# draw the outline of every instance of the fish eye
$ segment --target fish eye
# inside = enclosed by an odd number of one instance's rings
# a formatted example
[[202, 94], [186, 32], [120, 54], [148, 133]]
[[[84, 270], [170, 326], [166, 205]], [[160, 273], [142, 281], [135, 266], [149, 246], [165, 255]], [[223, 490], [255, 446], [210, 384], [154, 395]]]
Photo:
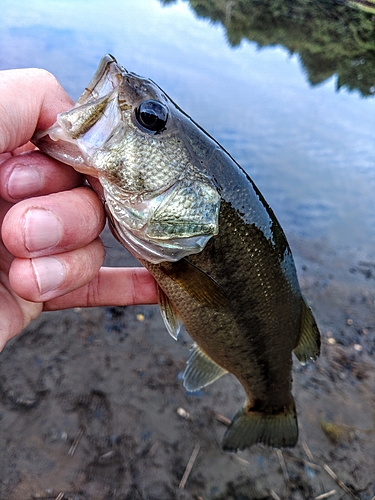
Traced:
[[135, 114], [136, 118], [139, 124], [146, 129], [153, 132], [158, 133], [164, 130], [167, 122], [168, 116], [168, 109], [165, 105], [158, 101], [152, 100], [143, 101], [136, 109]]

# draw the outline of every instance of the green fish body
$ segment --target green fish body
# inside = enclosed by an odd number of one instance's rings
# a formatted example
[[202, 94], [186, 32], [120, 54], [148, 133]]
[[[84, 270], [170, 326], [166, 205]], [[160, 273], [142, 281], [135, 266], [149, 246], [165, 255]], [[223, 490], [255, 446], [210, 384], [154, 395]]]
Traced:
[[257, 443], [278, 447], [296, 445], [298, 428], [292, 389], [292, 351], [302, 363], [319, 356], [320, 336], [314, 318], [301, 293], [291, 252], [284, 234], [274, 214], [250, 178], [222, 147], [194, 122], [152, 81], [131, 73], [120, 67], [112, 56], [105, 55], [93, 79], [72, 110], [62, 113], [51, 128], [36, 135], [34, 141], [41, 150], [85, 173], [98, 177], [103, 189], [105, 206], [113, 233], [153, 275], [157, 283], [160, 309], [169, 333], [176, 339], [182, 323], [195, 342], [184, 374], [184, 384], [188, 391], [199, 390], [229, 371], [236, 376], [246, 392], [246, 404], [236, 415], [224, 436], [223, 448], [230, 451], [240, 450]]

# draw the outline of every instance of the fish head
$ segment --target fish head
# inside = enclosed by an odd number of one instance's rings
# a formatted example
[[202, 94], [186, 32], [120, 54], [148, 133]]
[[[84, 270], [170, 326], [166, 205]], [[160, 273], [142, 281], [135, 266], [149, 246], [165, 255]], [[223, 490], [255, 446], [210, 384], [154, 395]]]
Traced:
[[218, 224], [220, 197], [212, 179], [183, 137], [182, 123], [189, 119], [153, 81], [129, 72], [120, 66], [112, 56], [107, 55], [102, 60], [92, 80], [72, 109], [58, 115], [56, 123], [46, 130], [37, 132], [33, 139], [34, 144], [44, 152], [83, 173], [98, 178], [101, 185], [111, 228], [117, 238], [137, 257], [154, 263], [178, 260], [185, 256], [202, 251], [208, 240], [218, 233]]
[[[46, 130], [37, 132], [32, 141], [46, 153], [72, 166], [83, 173], [97, 177], [101, 174], [108, 177], [115, 176], [118, 183], [120, 181], [118, 173], [114, 167], [116, 163], [124, 167], [125, 159], [129, 160], [130, 154], [134, 155], [134, 149], [143, 149], [136, 137], [141, 137], [140, 131], [151, 136], [165, 131], [168, 118], [168, 106], [166, 97], [151, 81], [129, 72], [119, 66], [112, 56], [106, 55], [102, 60], [92, 80], [71, 110], [59, 114], [56, 123]], [[130, 164], [128, 169], [123, 168], [124, 176], [121, 184], [122, 188], [139, 191], [140, 180], [132, 186], [129, 174], [125, 175], [125, 170], [130, 170]], [[101, 162], [97, 156], [110, 150], [111, 162]], [[126, 148], [128, 153], [126, 159], [123, 153]], [[135, 171], [138, 167], [133, 163], [132, 167]], [[147, 138], [141, 142], [147, 143]]]

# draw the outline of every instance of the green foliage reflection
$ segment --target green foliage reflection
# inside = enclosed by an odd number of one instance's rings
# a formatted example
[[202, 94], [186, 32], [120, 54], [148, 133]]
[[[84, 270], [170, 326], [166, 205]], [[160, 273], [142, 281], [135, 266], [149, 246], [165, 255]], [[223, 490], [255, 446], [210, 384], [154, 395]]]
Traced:
[[[345, 87], [349, 90], [358, 90], [364, 96], [375, 95], [375, 19], [368, 11], [351, 8], [348, 3], [331, 0], [189, 0], [190, 5], [197, 15], [222, 24], [225, 28], [229, 44], [234, 47], [239, 45], [245, 39], [254, 42], [260, 47], [282, 45], [292, 54], [298, 53], [309, 82], [314, 86], [337, 74], [337, 88]], [[370, 4], [375, 2], [359, 0], [350, 0], [350, 5], [358, 4], [362, 8], [364, 3]], [[160, 0], [164, 5], [174, 3], [175, 0]]]

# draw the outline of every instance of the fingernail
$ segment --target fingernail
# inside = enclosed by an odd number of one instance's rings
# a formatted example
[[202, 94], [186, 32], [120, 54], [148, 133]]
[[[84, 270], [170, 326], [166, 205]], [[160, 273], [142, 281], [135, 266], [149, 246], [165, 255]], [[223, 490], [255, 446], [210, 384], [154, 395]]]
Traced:
[[40, 293], [42, 295], [58, 287], [63, 281], [65, 277], [65, 269], [63, 265], [57, 258], [53, 257], [39, 257], [31, 260], [37, 281]]
[[58, 244], [61, 239], [63, 229], [61, 223], [54, 213], [48, 210], [36, 208], [31, 208], [26, 212], [25, 219], [25, 245], [28, 250], [32, 252], [54, 247]]
[[34, 167], [30, 166], [22, 166], [14, 168], [8, 180], [8, 192], [9, 196], [16, 199], [21, 198], [28, 196], [32, 196], [39, 193], [42, 183], [41, 175], [38, 169]]

